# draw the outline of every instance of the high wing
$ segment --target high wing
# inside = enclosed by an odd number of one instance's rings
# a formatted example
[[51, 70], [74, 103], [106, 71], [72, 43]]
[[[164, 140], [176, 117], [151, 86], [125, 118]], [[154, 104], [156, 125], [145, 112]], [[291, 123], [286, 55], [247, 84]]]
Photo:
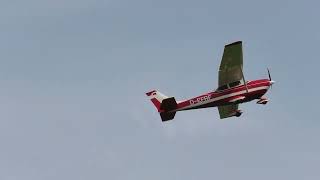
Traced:
[[[218, 85], [219, 87], [226, 86], [227, 84], [235, 82], [244, 79], [242, 70], [243, 64], [242, 42], [238, 41], [227, 45], [225, 46], [223, 55], [219, 69], [219, 78]], [[235, 115], [235, 113], [238, 109], [239, 104], [233, 104], [229, 105], [221, 106], [218, 107], [220, 118], [221, 119], [227, 118]]]
[[218, 106], [218, 107], [220, 118], [221, 119], [227, 118], [235, 115], [235, 113], [238, 109], [238, 104], [230, 104], [232, 105]]
[[242, 69], [243, 63], [242, 43], [243, 42], [239, 41], [227, 45], [225, 46], [223, 55], [219, 69], [219, 79], [218, 86], [220, 87], [227, 84], [234, 82], [239, 81], [243, 79]]

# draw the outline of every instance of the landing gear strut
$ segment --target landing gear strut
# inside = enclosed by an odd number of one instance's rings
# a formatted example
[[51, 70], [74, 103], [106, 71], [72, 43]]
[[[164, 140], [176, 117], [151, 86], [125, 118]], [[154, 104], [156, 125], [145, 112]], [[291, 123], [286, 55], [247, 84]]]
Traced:
[[239, 117], [240, 117], [243, 112], [241, 110], [237, 110], [236, 109], [235, 114], [234, 116]]

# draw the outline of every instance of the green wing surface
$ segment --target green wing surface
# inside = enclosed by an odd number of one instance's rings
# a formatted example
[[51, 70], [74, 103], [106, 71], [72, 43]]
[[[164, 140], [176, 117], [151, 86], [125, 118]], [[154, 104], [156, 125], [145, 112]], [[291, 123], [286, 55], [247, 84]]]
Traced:
[[228, 118], [229, 117], [233, 116], [235, 111], [238, 110], [238, 104], [230, 104], [232, 105], [218, 106], [219, 116], [220, 114], [220, 119]]
[[219, 69], [219, 80], [218, 85], [219, 87], [233, 82], [242, 80], [242, 74], [243, 58], [242, 47], [242, 43], [243, 42], [239, 41], [227, 45], [225, 46], [223, 55], [221, 63]]

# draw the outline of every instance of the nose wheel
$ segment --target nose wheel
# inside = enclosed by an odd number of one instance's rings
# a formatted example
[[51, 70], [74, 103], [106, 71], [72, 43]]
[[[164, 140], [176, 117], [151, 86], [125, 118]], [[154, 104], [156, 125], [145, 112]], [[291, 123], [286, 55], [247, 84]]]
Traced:
[[257, 102], [257, 104], [261, 104], [266, 105], [267, 104], [269, 100], [267, 98], [263, 97], [261, 97]]

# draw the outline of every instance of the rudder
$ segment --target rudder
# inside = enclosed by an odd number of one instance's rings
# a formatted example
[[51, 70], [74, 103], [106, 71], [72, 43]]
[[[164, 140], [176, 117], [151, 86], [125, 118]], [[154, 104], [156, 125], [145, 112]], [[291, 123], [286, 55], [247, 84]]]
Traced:
[[168, 98], [168, 97], [161, 93], [155, 90], [151, 91], [146, 93], [146, 94], [150, 99], [159, 112], [161, 111], [161, 108], [160, 107], [163, 100]]
[[160, 114], [162, 121], [166, 121], [171, 120], [175, 117], [176, 111], [174, 111], [177, 107], [177, 103], [174, 97], [171, 97], [169, 98], [161, 93], [155, 90], [154, 90], [147, 93], [146, 94], [150, 99], [154, 105], [157, 109]]

